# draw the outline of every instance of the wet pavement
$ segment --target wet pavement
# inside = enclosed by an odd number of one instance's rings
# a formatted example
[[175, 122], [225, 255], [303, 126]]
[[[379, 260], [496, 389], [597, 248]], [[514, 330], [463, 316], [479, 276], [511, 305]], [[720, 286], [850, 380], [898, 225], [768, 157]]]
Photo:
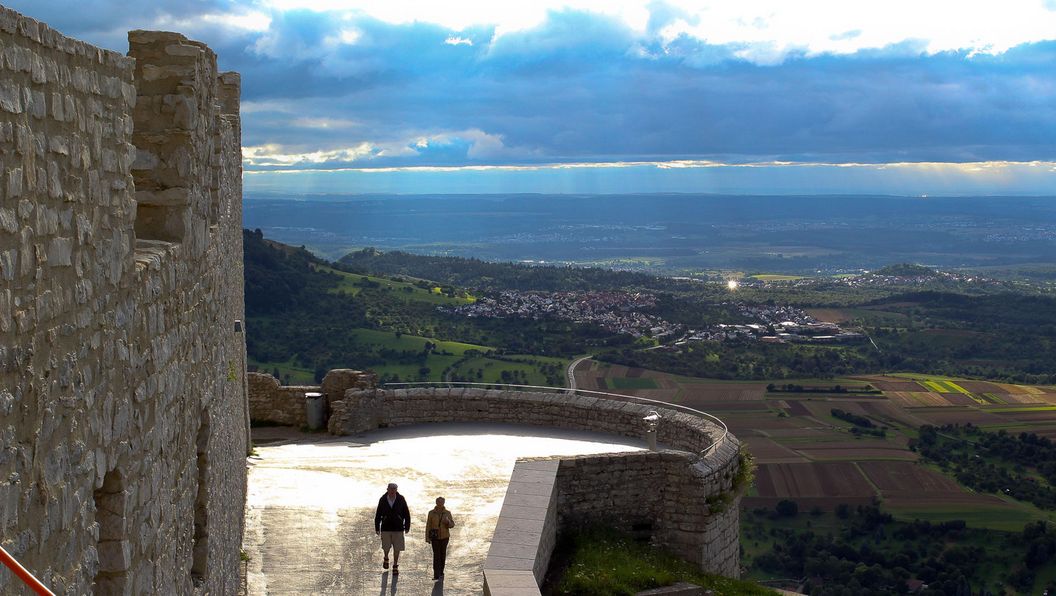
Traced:
[[[333, 437], [323, 434], [304, 435], [285, 429], [253, 429], [257, 455], [250, 458], [244, 548], [248, 556], [246, 584], [249, 595], [289, 595], [312, 594], [379, 595], [480, 594], [482, 583], [482, 567], [516, 458], [625, 451], [644, 447], [644, 443], [606, 435], [516, 425], [437, 424], [382, 430], [355, 437]], [[396, 482], [409, 504], [412, 522], [397, 577], [382, 569], [380, 542], [373, 530], [373, 512], [388, 482]], [[444, 581], [432, 583], [431, 551], [424, 539], [424, 521], [437, 496], [444, 496], [457, 525], [452, 532]]]

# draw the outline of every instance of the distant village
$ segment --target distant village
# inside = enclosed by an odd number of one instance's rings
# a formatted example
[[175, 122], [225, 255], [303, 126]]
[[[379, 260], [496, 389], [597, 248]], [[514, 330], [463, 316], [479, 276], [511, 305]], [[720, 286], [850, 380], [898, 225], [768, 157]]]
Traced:
[[641, 311], [656, 306], [656, 297], [650, 293], [607, 292], [543, 292], [507, 290], [491, 296], [482, 296], [475, 303], [454, 307], [438, 307], [443, 311], [470, 317], [501, 318], [515, 317], [536, 319], [551, 318], [581, 323], [592, 323], [608, 331], [638, 337], [646, 336], [678, 346], [697, 341], [753, 340], [775, 343], [795, 342], [826, 343], [850, 342], [866, 339], [861, 333], [844, 330], [834, 323], [819, 321], [801, 309], [789, 306], [750, 305], [739, 303], [725, 303], [737, 309], [742, 317], [755, 322], [743, 323], [719, 323], [702, 330], [687, 329]]
[[772, 343], [796, 342], [801, 343], [835, 343], [859, 341], [865, 339], [864, 334], [844, 330], [834, 323], [819, 321], [801, 309], [789, 306], [750, 305], [739, 303], [727, 303], [736, 307], [740, 315], [758, 322], [739, 324], [727, 324], [721, 323], [702, 331], [690, 330], [685, 337], [675, 342], [676, 346], [695, 341], [720, 341], [736, 339], [755, 340]]
[[654, 337], [674, 334], [675, 326], [653, 315], [644, 314], [639, 310], [656, 306], [656, 297], [648, 293], [611, 292], [541, 292], [508, 290], [499, 292], [493, 297], [483, 296], [472, 304], [452, 308], [440, 307], [445, 311], [472, 317], [502, 318], [515, 317], [536, 319], [549, 318], [585, 323], [593, 323], [608, 331], [640, 337], [647, 335]]

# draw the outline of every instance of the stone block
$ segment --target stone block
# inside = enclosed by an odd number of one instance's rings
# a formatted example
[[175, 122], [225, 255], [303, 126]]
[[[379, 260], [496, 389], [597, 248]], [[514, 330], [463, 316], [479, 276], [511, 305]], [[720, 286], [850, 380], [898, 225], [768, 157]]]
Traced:
[[21, 88], [17, 83], [11, 80], [2, 80], [0, 83], [0, 109], [13, 114], [19, 114], [23, 113]]
[[47, 256], [48, 263], [52, 266], [67, 266], [71, 265], [71, 259], [73, 243], [71, 238], [65, 237], [57, 237], [50, 240], [48, 245]]
[[99, 564], [101, 572], [108, 573], [120, 573], [128, 570], [131, 564], [132, 554], [131, 546], [128, 540], [109, 540], [98, 543]]
[[6, 186], [7, 194], [7, 198], [11, 199], [19, 197], [22, 195], [23, 182], [23, 172], [22, 168], [13, 168], [7, 171], [7, 182]]

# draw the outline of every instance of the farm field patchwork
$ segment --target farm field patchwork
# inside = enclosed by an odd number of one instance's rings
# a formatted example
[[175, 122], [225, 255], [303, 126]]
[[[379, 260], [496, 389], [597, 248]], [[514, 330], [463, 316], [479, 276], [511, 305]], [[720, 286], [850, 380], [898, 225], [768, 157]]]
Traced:
[[[655, 379], [656, 386], [678, 388], [678, 403], [715, 413], [745, 442], [758, 464], [755, 489], [741, 501], [744, 508], [773, 507], [782, 499], [794, 499], [802, 512], [815, 507], [832, 511], [838, 504], [867, 505], [879, 497], [883, 508], [902, 520], [923, 519], [936, 522], [963, 518], [976, 527], [1019, 531], [1025, 522], [1048, 515], [1021, 504], [964, 489], [951, 477], [917, 462], [920, 457], [906, 446], [920, 425], [973, 424], [991, 429], [1028, 430], [1056, 440], [1056, 393], [1047, 388], [921, 375], [869, 375], [847, 379], [779, 381], [810, 387], [871, 385], [883, 393], [876, 396], [814, 392], [808, 394], [766, 390], [766, 383], [715, 381], [689, 379], [646, 370], [630, 375], [629, 369], [613, 365], [604, 367], [593, 364], [588, 375], [610, 388], [626, 379]], [[877, 427], [888, 427], [885, 439], [852, 435], [853, 424], [830, 414], [834, 408], [872, 420]], [[627, 389], [623, 391], [644, 396], [657, 390]]]
[[756, 493], [760, 497], [800, 498], [807, 497], [833, 499], [837, 501], [844, 497], [858, 497], [871, 498], [877, 492], [852, 462], [811, 462], [809, 463], [791, 463], [759, 464], [756, 476]]
[[957, 424], [962, 425], [970, 423], [979, 426], [1008, 424], [1008, 420], [994, 414], [990, 414], [974, 408], [946, 408], [939, 411], [915, 412], [916, 416], [930, 424], [940, 426], [946, 424]]
[[770, 438], [760, 437], [752, 437], [745, 440], [748, 445], [750, 450], [758, 464], [771, 463], [782, 463], [807, 462], [806, 458], [789, 448], [776, 442]]
[[964, 494], [966, 491], [959, 486], [956, 481], [928, 467], [908, 462], [873, 462], [858, 463], [859, 468], [884, 496], [904, 495], [909, 493], [926, 494], [933, 494], [945, 496]]
[[815, 461], [858, 461], [881, 460], [895, 460], [914, 461], [919, 458], [915, 453], [894, 445], [872, 448], [858, 447], [847, 444], [829, 448], [820, 446], [798, 449], [798, 452]]

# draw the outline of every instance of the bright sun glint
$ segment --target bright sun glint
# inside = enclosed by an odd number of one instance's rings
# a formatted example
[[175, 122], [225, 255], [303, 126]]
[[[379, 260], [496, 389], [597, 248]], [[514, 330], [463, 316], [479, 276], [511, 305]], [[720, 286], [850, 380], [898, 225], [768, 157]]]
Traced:
[[739, 284], [736, 280], [730, 280], [728, 281], [727, 282], [727, 288], [730, 290], [736, 290]]

